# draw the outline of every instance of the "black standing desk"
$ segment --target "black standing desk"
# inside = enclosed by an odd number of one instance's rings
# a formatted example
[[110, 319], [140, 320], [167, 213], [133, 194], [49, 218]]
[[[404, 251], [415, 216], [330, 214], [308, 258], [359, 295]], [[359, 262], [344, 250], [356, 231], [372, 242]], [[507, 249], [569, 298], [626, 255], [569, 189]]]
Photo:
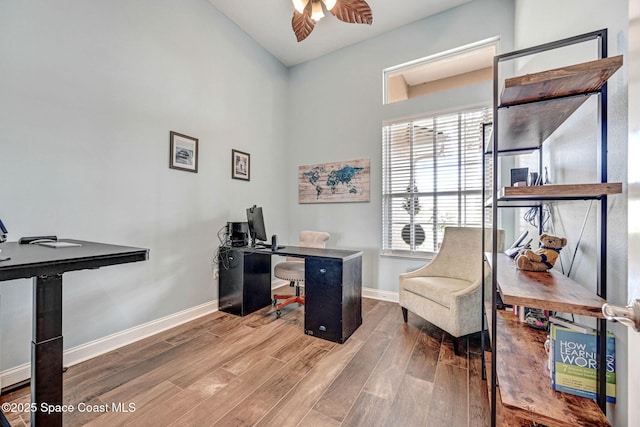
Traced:
[[[219, 252], [221, 257], [232, 255], [234, 260], [220, 259], [219, 309], [234, 314], [244, 315], [271, 304], [271, 255], [305, 258], [305, 318], [304, 333], [343, 344], [362, 323], [361, 295], [362, 283], [362, 251], [287, 246], [273, 251], [269, 248], [233, 247], [222, 246]], [[249, 295], [252, 299], [247, 301]]]
[[31, 403], [35, 405], [36, 410], [31, 413], [31, 426], [62, 426], [62, 411], [54, 411], [48, 414], [39, 410], [43, 405], [63, 405], [63, 348], [62, 325], [62, 276], [64, 272], [98, 268], [111, 265], [148, 260], [148, 249], [120, 246], [91, 242], [64, 239], [65, 241], [79, 243], [79, 247], [50, 248], [37, 245], [21, 245], [15, 242], [3, 243], [0, 247], [2, 256], [10, 256], [10, 260], [0, 262], [0, 281], [27, 278], [33, 278], [33, 317], [31, 355]]

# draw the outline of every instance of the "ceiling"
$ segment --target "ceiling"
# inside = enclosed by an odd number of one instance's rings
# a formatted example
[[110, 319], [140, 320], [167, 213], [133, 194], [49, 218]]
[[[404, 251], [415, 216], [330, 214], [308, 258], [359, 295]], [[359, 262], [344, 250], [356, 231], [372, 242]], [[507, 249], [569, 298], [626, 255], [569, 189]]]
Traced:
[[208, 0], [212, 4], [258, 43], [288, 67], [310, 60], [339, 49], [354, 44], [465, 3], [472, 0], [366, 0], [372, 10], [374, 21], [372, 25], [350, 24], [340, 21], [328, 12], [317, 24], [308, 38], [298, 43], [291, 27], [291, 21], [294, 9], [291, 0]]

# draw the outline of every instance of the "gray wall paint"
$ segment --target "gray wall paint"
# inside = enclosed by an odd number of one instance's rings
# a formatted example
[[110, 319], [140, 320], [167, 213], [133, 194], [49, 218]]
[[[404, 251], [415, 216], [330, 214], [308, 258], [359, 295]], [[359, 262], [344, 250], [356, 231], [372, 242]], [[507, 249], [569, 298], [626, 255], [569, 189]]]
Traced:
[[[506, 0], [477, 0], [351, 47], [333, 53], [290, 69], [289, 108], [289, 138], [291, 142], [286, 170], [287, 179], [286, 190], [291, 196], [289, 234], [293, 237], [299, 230], [313, 228], [329, 231], [333, 235], [328, 245], [360, 249], [364, 251], [363, 268], [363, 285], [381, 290], [398, 291], [398, 274], [425, 264], [423, 260], [381, 257], [381, 126], [384, 121], [412, 116], [447, 111], [463, 106], [490, 105], [492, 101], [491, 83], [486, 83], [382, 106], [382, 73], [385, 68], [432, 55], [495, 36], [501, 36], [501, 50], [511, 50], [513, 33], [513, 2]], [[371, 158], [371, 201], [367, 203], [321, 204], [297, 204], [297, 167], [303, 165], [361, 158]]]
[[[625, 62], [628, 51], [628, 4], [626, 0], [606, 1], [606, 13], [602, 13], [604, 2], [596, 0], [567, 0], [560, 2], [549, 0], [517, 0], [516, 5], [516, 49], [527, 47], [608, 27], [609, 56], [625, 54]], [[583, 105], [550, 139], [546, 146], [544, 162], [548, 165], [552, 182], [561, 183], [592, 182], [599, 180], [597, 156], [598, 129], [594, 122], [597, 117], [596, 102], [595, 97]], [[562, 255], [566, 272], [576, 247], [583, 221], [587, 217], [584, 234], [572, 269], [571, 278], [595, 291], [599, 244], [598, 235], [599, 204], [595, 202], [587, 216], [589, 202], [558, 204], [553, 210], [555, 233], [568, 238], [568, 245]], [[623, 182], [623, 189], [626, 193], [627, 171], [627, 96], [628, 76], [627, 69], [623, 66], [608, 82], [608, 169], [610, 182]], [[627, 198], [625, 194], [608, 197], [608, 249], [607, 266], [608, 300], [625, 306], [627, 298]], [[617, 405], [608, 405], [608, 415], [616, 426], [628, 425], [626, 416], [629, 402], [627, 392], [627, 330], [617, 324], [609, 323], [608, 327], [617, 336]], [[596, 59], [595, 43], [586, 48], [564, 50], [561, 55], [548, 55], [521, 62], [518, 74], [565, 65], [574, 61], [580, 62]]]
[[[213, 277], [213, 258], [218, 242], [216, 232], [229, 220], [243, 220], [246, 207], [256, 203], [264, 206], [268, 231], [286, 233], [288, 197], [283, 190], [285, 175], [280, 167], [285, 150], [287, 70], [205, 0], [155, 0], [125, 1], [0, 1], [0, 129], [2, 201], [0, 214], [14, 240], [23, 235], [48, 234], [150, 248], [150, 261], [64, 275], [64, 323], [65, 349], [217, 299], [217, 281]], [[3, 283], [1, 312], [2, 370], [30, 361], [31, 285], [29, 279]], [[198, 174], [169, 169], [169, 130], [200, 138]], [[231, 180], [231, 148], [251, 153], [251, 182]]]

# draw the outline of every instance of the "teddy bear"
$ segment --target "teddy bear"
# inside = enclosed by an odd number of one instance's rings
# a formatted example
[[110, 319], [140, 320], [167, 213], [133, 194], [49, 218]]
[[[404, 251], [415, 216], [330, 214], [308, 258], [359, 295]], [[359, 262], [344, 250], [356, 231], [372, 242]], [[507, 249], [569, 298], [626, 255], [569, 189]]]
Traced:
[[538, 250], [534, 251], [527, 249], [521, 252], [516, 258], [517, 267], [522, 270], [539, 272], [548, 270], [553, 267], [559, 255], [560, 251], [567, 243], [566, 238], [563, 238], [546, 234], [542, 234], [539, 238], [541, 244]]

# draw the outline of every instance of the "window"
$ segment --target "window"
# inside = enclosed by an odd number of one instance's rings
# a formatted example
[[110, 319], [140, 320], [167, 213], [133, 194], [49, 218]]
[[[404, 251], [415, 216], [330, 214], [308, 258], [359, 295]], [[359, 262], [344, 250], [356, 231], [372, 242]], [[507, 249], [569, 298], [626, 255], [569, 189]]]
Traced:
[[468, 111], [383, 126], [383, 253], [436, 253], [443, 236], [445, 226], [481, 226], [483, 209], [481, 197], [482, 187], [482, 123], [491, 122], [491, 110], [487, 108]]
[[499, 38], [495, 37], [490, 39], [484, 40], [395, 66], [383, 70], [384, 77], [383, 82], [384, 104], [388, 104], [486, 81], [491, 81], [493, 77], [493, 59], [497, 52]]

